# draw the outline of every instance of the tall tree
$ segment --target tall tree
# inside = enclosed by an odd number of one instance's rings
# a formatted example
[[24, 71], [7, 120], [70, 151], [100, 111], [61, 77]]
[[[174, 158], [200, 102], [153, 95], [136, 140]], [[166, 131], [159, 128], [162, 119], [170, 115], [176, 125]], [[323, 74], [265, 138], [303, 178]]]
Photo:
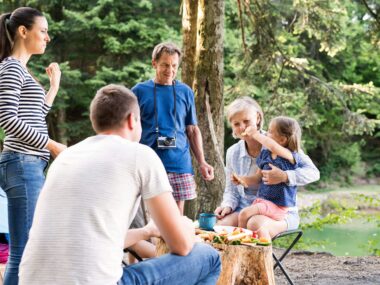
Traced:
[[224, 134], [223, 111], [224, 104], [223, 95], [223, 46], [224, 14], [224, 1], [220, 0], [211, 1], [203, 0], [196, 1], [188, 0], [183, 0], [183, 37], [184, 63], [182, 69], [182, 80], [194, 89], [195, 98], [198, 115], [198, 123], [203, 137], [203, 141], [206, 160], [215, 168], [215, 179], [210, 182], [203, 181], [200, 174], [196, 170], [196, 175], [198, 199], [188, 204], [185, 210], [186, 215], [193, 218], [200, 212], [210, 212], [214, 210], [219, 203], [223, 192], [225, 179], [224, 170], [223, 152], [224, 146]]

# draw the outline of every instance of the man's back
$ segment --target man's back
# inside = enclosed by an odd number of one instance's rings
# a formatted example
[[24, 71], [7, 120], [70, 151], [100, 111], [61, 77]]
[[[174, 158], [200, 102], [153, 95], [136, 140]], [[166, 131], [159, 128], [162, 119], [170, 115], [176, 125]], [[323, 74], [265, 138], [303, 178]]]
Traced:
[[[170, 189], [162, 164], [152, 150], [145, 146], [125, 140], [117, 136], [99, 135], [87, 139], [63, 152], [53, 164], [49, 170], [47, 179], [38, 202], [33, 225], [30, 234], [30, 238], [23, 257], [20, 273], [20, 284], [66, 284], [116, 284], [122, 274], [121, 264], [125, 234], [134, 215], [140, 194], [145, 198], [149, 198]], [[154, 192], [144, 192], [140, 193], [140, 189], [153, 189]]]

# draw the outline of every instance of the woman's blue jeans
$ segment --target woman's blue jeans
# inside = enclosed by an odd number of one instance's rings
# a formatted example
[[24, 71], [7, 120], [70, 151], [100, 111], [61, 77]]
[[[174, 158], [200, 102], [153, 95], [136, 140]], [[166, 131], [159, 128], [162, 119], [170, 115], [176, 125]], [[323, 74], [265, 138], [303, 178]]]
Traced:
[[18, 285], [18, 276], [19, 266], [24, 249], [28, 239], [29, 231], [31, 227], [36, 204], [39, 194], [45, 180], [44, 171], [48, 163], [37, 156], [24, 154], [11, 151], [5, 151], [1, 154], [0, 161], [0, 187], [6, 192], [8, 203], [8, 218], [10, 238], [10, 254], [5, 272], [4, 285]]
[[215, 249], [208, 245], [203, 243], [196, 243], [191, 252], [186, 256], [180, 256], [173, 254], [167, 254], [157, 258], [154, 258], [143, 261], [124, 268], [123, 275], [117, 285], [125, 285], [129, 284], [140, 285], [185, 285], [214, 285], [218, 280], [221, 268], [221, 263], [219, 254]]

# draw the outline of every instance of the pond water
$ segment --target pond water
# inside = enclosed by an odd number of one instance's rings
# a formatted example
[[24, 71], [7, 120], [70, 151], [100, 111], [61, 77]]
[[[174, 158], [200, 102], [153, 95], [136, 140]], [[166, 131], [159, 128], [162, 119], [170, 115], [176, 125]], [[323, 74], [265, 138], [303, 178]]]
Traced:
[[339, 225], [328, 225], [322, 228], [322, 230], [309, 229], [305, 231], [303, 238], [318, 242], [322, 241], [326, 242], [324, 245], [311, 247], [310, 250], [315, 251], [322, 251], [329, 252], [337, 256], [367, 256], [371, 254], [367, 245], [369, 240], [374, 240], [378, 241], [378, 246], [380, 246], [380, 229], [375, 222], [368, 223], [366, 220], [355, 220], [350, 223]]

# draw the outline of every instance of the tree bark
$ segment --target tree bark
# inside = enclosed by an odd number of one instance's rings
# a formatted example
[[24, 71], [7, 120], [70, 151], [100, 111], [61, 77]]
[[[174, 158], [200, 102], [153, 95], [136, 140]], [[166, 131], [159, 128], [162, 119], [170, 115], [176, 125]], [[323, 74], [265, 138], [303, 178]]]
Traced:
[[57, 112], [57, 128], [58, 140], [63, 144], [67, 145], [68, 143], [68, 139], [67, 134], [66, 127], [64, 127], [66, 122], [66, 113], [65, 109], [59, 109]]
[[[218, 250], [221, 258], [222, 268], [220, 276], [216, 285], [274, 285], [275, 283], [273, 265], [272, 250], [272, 246], [264, 246], [228, 245], [211, 243], [211, 245]], [[166, 244], [162, 238], [158, 238], [156, 244], [156, 249], [157, 257], [170, 252]]]
[[[214, 167], [215, 173], [214, 181], [206, 182], [202, 179], [197, 167], [197, 163], [194, 161], [194, 169], [196, 174], [197, 190], [198, 198], [187, 204], [185, 210], [186, 215], [191, 218], [196, 218], [200, 212], [213, 212], [215, 208], [219, 205], [223, 191], [225, 182], [223, 152], [224, 148], [223, 97], [223, 35], [224, 1], [220, 0], [211, 1], [199, 0], [196, 12], [191, 0], [184, 0], [183, 7], [190, 10], [183, 14], [185, 24], [191, 22], [190, 31], [186, 31], [186, 35], [183, 42], [184, 50], [184, 58], [190, 57], [182, 70], [182, 78], [185, 78], [187, 84], [192, 87], [194, 91], [198, 117], [198, 124], [203, 137], [203, 143], [206, 161]], [[197, 14], [197, 19], [196, 32], [194, 32], [195, 26], [193, 21], [195, 16], [188, 16], [189, 11]], [[194, 54], [194, 47], [196, 37], [196, 46]], [[191, 81], [192, 76], [192, 71], [195, 75]], [[194, 62], [194, 71], [191, 67]], [[195, 58], [194, 61], [190, 58]]]
[[197, 38], [197, 30], [198, 8], [198, 1], [185, 0], [183, 1], [182, 20], [183, 49], [182, 47], [183, 56], [181, 65], [182, 67], [182, 81], [188, 85], [193, 88], [194, 77], [195, 73], [196, 48]]

